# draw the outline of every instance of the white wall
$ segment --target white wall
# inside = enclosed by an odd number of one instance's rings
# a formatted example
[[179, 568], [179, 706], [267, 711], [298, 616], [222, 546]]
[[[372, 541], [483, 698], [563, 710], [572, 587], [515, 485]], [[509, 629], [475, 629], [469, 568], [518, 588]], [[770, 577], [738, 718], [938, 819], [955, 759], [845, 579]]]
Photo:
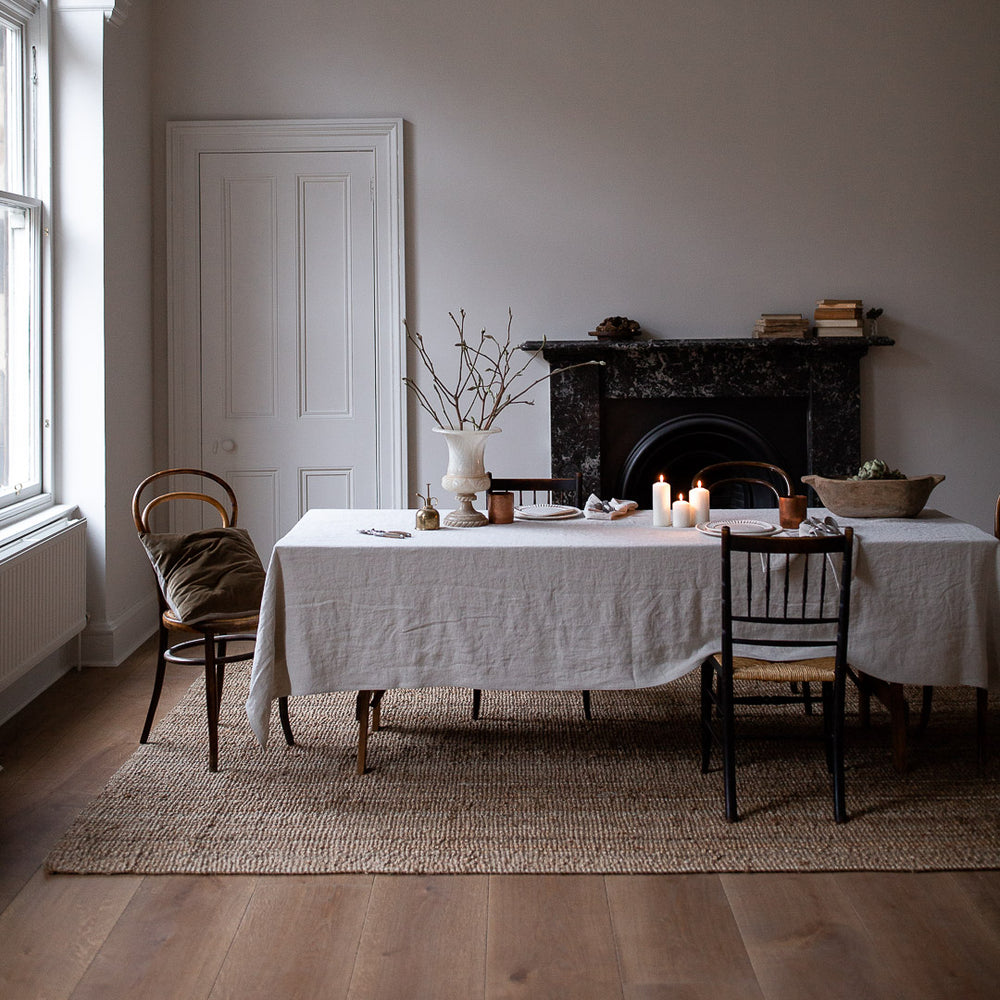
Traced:
[[[896, 338], [897, 346], [873, 350], [864, 363], [864, 451], [912, 473], [944, 472], [932, 504], [989, 529], [1000, 480], [1000, 451], [994, 447], [1000, 360], [995, 301], [1000, 273], [997, 100], [1000, 95], [1000, 6], [992, 2], [740, 2], [501, 0], [482, 6], [445, 0], [352, 4], [174, 1], [154, 9], [155, 383], [166, 381], [163, 124], [170, 119], [321, 117], [399, 114], [406, 120], [408, 318], [439, 351], [452, 342], [446, 313], [464, 306], [472, 324], [500, 332], [510, 304], [517, 338], [579, 339], [606, 315], [626, 314], [664, 338], [744, 336], [761, 311], [810, 311], [818, 296], [851, 296], [886, 309], [879, 331]], [[535, 408], [520, 408], [488, 446], [488, 462], [495, 472], [544, 472], [548, 466], [547, 392], [539, 390]], [[411, 407], [411, 491], [441, 478], [445, 451], [423, 414]], [[166, 456], [166, 402], [156, 396], [157, 452]]]
[[153, 469], [151, 276], [152, 268], [150, 16], [145, 2], [136, 3], [123, 23], [110, 24], [105, 17], [115, 6], [64, 0], [56, 5], [52, 22], [54, 131], [53, 276], [55, 356], [56, 501], [77, 503], [88, 521], [87, 626], [83, 642], [83, 661], [88, 664], [116, 665], [155, 629], [157, 612], [154, 580], [131, 521], [130, 500], [134, 485]]

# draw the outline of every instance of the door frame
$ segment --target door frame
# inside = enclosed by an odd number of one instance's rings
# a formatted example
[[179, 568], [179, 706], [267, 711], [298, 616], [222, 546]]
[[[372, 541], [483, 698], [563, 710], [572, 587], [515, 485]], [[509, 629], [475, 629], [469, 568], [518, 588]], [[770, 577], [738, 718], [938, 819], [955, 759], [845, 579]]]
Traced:
[[406, 352], [401, 323], [405, 314], [403, 181], [403, 122], [401, 118], [326, 119], [322, 120], [178, 121], [167, 122], [167, 326], [168, 454], [171, 467], [189, 467], [193, 456], [201, 456], [202, 439], [200, 322], [201, 318], [199, 176], [202, 153], [326, 151], [366, 151], [375, 154], [375, 243], [376, 277], [375, 373], [377, 494], [379, 507], [407, 507], [407, 434], [404, 383]]

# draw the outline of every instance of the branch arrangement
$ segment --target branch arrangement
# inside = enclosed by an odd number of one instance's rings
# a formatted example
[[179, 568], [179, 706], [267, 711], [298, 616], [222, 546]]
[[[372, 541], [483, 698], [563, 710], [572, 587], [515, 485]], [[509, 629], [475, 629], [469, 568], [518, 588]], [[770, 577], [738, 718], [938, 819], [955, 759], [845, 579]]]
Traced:
[[421, 335], [404, 321], [407, 339], [413, 344], [424, 366], [432, 377], [432, 390], [426, 393], [412, 378], [404, 377], [403, 381], [422, 407], [441, 428], [487, 430], [505, 408], [516, 403], [533, 406], [533, 401], [523, 398], [535, 386], [559, 373], [590, 365], [604, 365], [603, 361], [588, 361], [556, 369], [536, 379], [520, 391], [513, 391], [512, 386], [525, 372], [533, 360], [541, 354], [545, 344], [530, 354], [522, 365], [514, 365], [513, 352], [518, 349], [511, 344], [512, 313], [509, 308], [506, 338], [502, 341], [482, 329], [477, 343], [470, 342], [464, 333], [465, 311], [460, 309], [458, 320], [452, 312], [448, 315], [457, 330], [459, 355], [458, 372], [453, 382], [446, 382], [437, 371]]

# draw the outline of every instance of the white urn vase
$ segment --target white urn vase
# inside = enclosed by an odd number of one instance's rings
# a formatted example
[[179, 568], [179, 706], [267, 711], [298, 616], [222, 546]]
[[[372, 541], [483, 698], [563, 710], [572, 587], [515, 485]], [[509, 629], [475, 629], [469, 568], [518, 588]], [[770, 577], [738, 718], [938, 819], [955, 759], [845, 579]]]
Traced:
[[445, 516], [443, 524], [450, 527], [469, 527], [487, 525], [487, 517], [472, 507], [477, 493], [490, 487], [490, 478], [484, 466], [484, 450], [489, 436], [500, 432], [500, 428], [492, 428], [485, 430], [432, 428], [444, 437], [449, 451], [448, 469], [441, 482], [444, 489], [455, 494], [459, 502], [459, 507]]

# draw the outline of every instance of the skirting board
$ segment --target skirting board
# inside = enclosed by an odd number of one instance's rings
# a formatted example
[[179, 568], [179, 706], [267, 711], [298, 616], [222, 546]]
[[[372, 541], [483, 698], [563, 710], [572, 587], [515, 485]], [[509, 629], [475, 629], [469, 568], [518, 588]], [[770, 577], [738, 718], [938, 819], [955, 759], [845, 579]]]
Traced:
[[88, 666], [117, 666], [156, 631], [159, 612], [156, 597], [154, 593], [142, 599], [113, 620], [97, 621], [91, 620], [82, 634], [82, 664]]

